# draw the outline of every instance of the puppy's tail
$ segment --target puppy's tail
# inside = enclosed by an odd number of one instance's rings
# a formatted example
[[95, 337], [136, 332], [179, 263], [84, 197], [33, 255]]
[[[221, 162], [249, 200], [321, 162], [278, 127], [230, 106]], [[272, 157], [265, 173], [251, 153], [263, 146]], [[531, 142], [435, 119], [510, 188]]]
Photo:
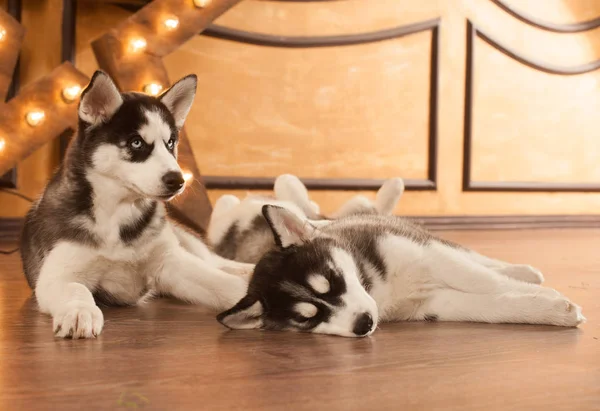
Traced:
[[277, 200], [288, 201], [294, 204], [310, 219], [319, 219], [319, 209], [318, 205], [310, 200], [307, 189], [297, 176], [289, 174], [280, 175], [275, 181], [274, 188], [275, 196]]
[[400, 178], [393, 178], [385, 181], [377, 193], [375, 203], [375, 207], [378, 213], [382, 215], [391, 215], [396, 207], [403, 193], [405, 188], [403, 180]]

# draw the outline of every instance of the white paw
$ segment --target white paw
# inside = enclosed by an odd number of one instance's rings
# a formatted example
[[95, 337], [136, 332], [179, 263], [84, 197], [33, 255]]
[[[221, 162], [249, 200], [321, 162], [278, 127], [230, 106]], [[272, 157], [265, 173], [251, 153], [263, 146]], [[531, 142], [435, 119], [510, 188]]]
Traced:
[[553, 303], [551, 315], [551, 321], [553, 325], [569, 327], [575, 327], [585, 322], [586, 318], [583, 316], [581, 307], [564, 298], [557, 298]]
[[62, 338], [71, 338], [75, 339], [84, 338], [94, 338], [99, 335], [102, 329], [104, 320], [102, 312], [95, 304], [78, 301], [72, 301], [67, 303], [63, 310], [56, 315], [53, 320], [53, 327], [55, 336]]
[[216, 202], [213, 208], [213, 213], [219, 214], [220, 213], [226, 212], [230, 210], [236, 206], [240, 204], [239, 198], [233, 195], [226, 194], [220, 197]]
[[398, 203], [404, 191], [404, 181], [400, 178], [393, 178], [385, 181], [377, 193], [375, 203], [376, 210], [383, 215], [391, 215]]
[[519, 264], [515, 265], [512, 265], [498, 269], [500, 273], [509, 277], [525, 282], [533, 284], [542, 284], [544, 281], [544, 277], [541, 272], [537, 269], [529, 265], [524, 265]]

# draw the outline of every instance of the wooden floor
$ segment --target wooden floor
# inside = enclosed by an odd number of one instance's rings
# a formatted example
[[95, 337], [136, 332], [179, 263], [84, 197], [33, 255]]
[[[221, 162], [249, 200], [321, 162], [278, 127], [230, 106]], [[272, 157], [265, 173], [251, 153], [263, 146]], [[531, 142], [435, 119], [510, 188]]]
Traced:
[[588, 322], [578, 329], [538, 326], [431, 323], [409, 323], [383, 324], [371, 338], [357, 339], [289, 333], [249, 331], [227, 331], [200, 308], [166, 300], [153, 302], [143, 308], [111, 309], [105, 312], [106, 323], [102, 335], [96, 340], [61, 340], [53, 338], [50, 318], [37, 312], [21, 273], [18, 256], [0, 256], [0, 410], [69, 409], [252, 410], [466, 410], [600, 410], [600, 230], [545, 230], [541, 231], [449, 232], [441, 234], [486, 254], [516, 262], [528, 262], [544, 270], [548, 285], [557, 289], [582, 306]]

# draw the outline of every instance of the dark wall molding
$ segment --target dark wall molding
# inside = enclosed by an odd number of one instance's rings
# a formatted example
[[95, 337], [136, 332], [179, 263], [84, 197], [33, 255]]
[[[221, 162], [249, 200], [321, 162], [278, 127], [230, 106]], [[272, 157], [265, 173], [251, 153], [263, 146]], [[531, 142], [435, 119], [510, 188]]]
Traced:
[[[438, 121], [439, 42], [440, 30], [440, 18], [430, 20], [374, 32], [347, 35], [329, 36], [277, 36], [260, 33], [244, 31], [220, 26], [212, 25], [201, 34], [217, 38], [269, 47], [305, 48], [349, 46], [390, 40], [425, 31], [431, 31], [432, 35], [431, 41], [429, 115], [427, 174], [427, 179], [405, 179], [406, 190], [437, 190]], [[276, 177], [245, 177], [204, 175], [203, 180], [206, 187], [210, 189], [272, 189]], [[383, 179], [301, 178], [308, 188], [314, 190], [376, 190], [380, 188]]]
[[[309, 190], [358, 190], [370, 190], [377, 191], [385, 181], [384, 179], [333, 178], [302, 178], [302, 181]], [[250, 177], [228, 176], [203, 176], [202, 178], [207, 188], [220, 189], [249, 189], [272, 190], [274, 185], [275, 177]], [[403, 179], [406, 188], [418, 186], [420, 190], [434, 190], [435, 186], [433, 182], [428, 182], [418, 179]], [[423, 188], [426, 184], [431, 184], [427, 187]]]
[[206, 36], [238, 42], [270, 47], [299, 48], [329, 47], [346, 46], [389, 40], [424, 31], [433, 30], [439, 26], [440, 18], [428, 20], [407, 25], [372, 32], [364, 33], [342, 35], [320, 36], [282, 36], [241, 30], [214, 24], [211, 25], [200, 34]]
[[[20, 77], [19, 73], [20, 69], [20, 57], [17, 61], [13, 74], [12, 81], [5, 100], [8, 101], [14, 97], [17, 93], [20, 85]], [[10, 188], [12, 189], [17, 188], [17, 168], [15, 167], [0, 177], [0, 188]], [[7, 13], [9, 14], [19, 22], [21, 22], [22, 6], [22, 0], [8, 0], [6, 5]]]
[[580, 74], [600, 68], [600, 61], [592, 63], [599, 66], [595, 68], [584, 66], [565, 68], [560, 68], [540, 63], [527, 59], [503, 46], [498, 42], [483, 33], [471, 22], [467, 20], [467, 45], [465, 79], [464, 126], [463, 155], [462, 184], [464, 191], [526, 192], [600, 192], [600, 183], [557, 183], [535, 182], [483, 182], [472, 181], [472, 160], [473, 124], [473, 103], [474, 73], [475, 39], [480, 38], [498, 50], [521, 63], [544, 72], [559, 75], [567, 75]]
[[471, 36], [480, 38], [493, 47], [508, 56], [531, 68], [551, 74], [562, 75], [578, 75], [597, 70], [600, 66], [600, 59], [579, 65], [573, 66], [562, 66], [544, 62], [524, 56], [523, 54], [505, 45], [486, 34], [480, 29], [474, 26], [469, 22], [471, 29], [475, 32]]
[[541, 29], [558, 33], [574, 33], [588, 31], [600, 27], [600, 17], [581, 22], [562, 24], [549, 22], [539, 19], [534, 16], [519, 11], [502, 0], [490, 0], [510, 15], [523, 22], [530, 25]]

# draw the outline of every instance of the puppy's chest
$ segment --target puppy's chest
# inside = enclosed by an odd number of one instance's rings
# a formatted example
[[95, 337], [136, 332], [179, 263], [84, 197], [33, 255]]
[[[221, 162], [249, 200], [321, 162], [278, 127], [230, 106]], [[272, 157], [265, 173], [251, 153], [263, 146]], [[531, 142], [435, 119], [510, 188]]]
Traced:
[[376, 250], [385, 271], [372, 272], [373, 283], [369, 292], [376, 302], [382, 314], [399, 306], [405, 306], [407, 302], [412, 301], [416, 303], [427, 295], [431, 289], [436, 287], [429, 272], [427, 247], [402, 236], [390, 235], [378, 237]]
[[101, 209], [96, 209], [94, 221], [89, 228], [100, 240], [99, 254], [104, 257], [113, 261], [121, 261], [125, 263], [132, 263], [148, 259], [164, 231], [166, 222], [164, 209], [155, 203], [151, 203], [140, 207], [129, 205], [123, 205], [109, 213]]

